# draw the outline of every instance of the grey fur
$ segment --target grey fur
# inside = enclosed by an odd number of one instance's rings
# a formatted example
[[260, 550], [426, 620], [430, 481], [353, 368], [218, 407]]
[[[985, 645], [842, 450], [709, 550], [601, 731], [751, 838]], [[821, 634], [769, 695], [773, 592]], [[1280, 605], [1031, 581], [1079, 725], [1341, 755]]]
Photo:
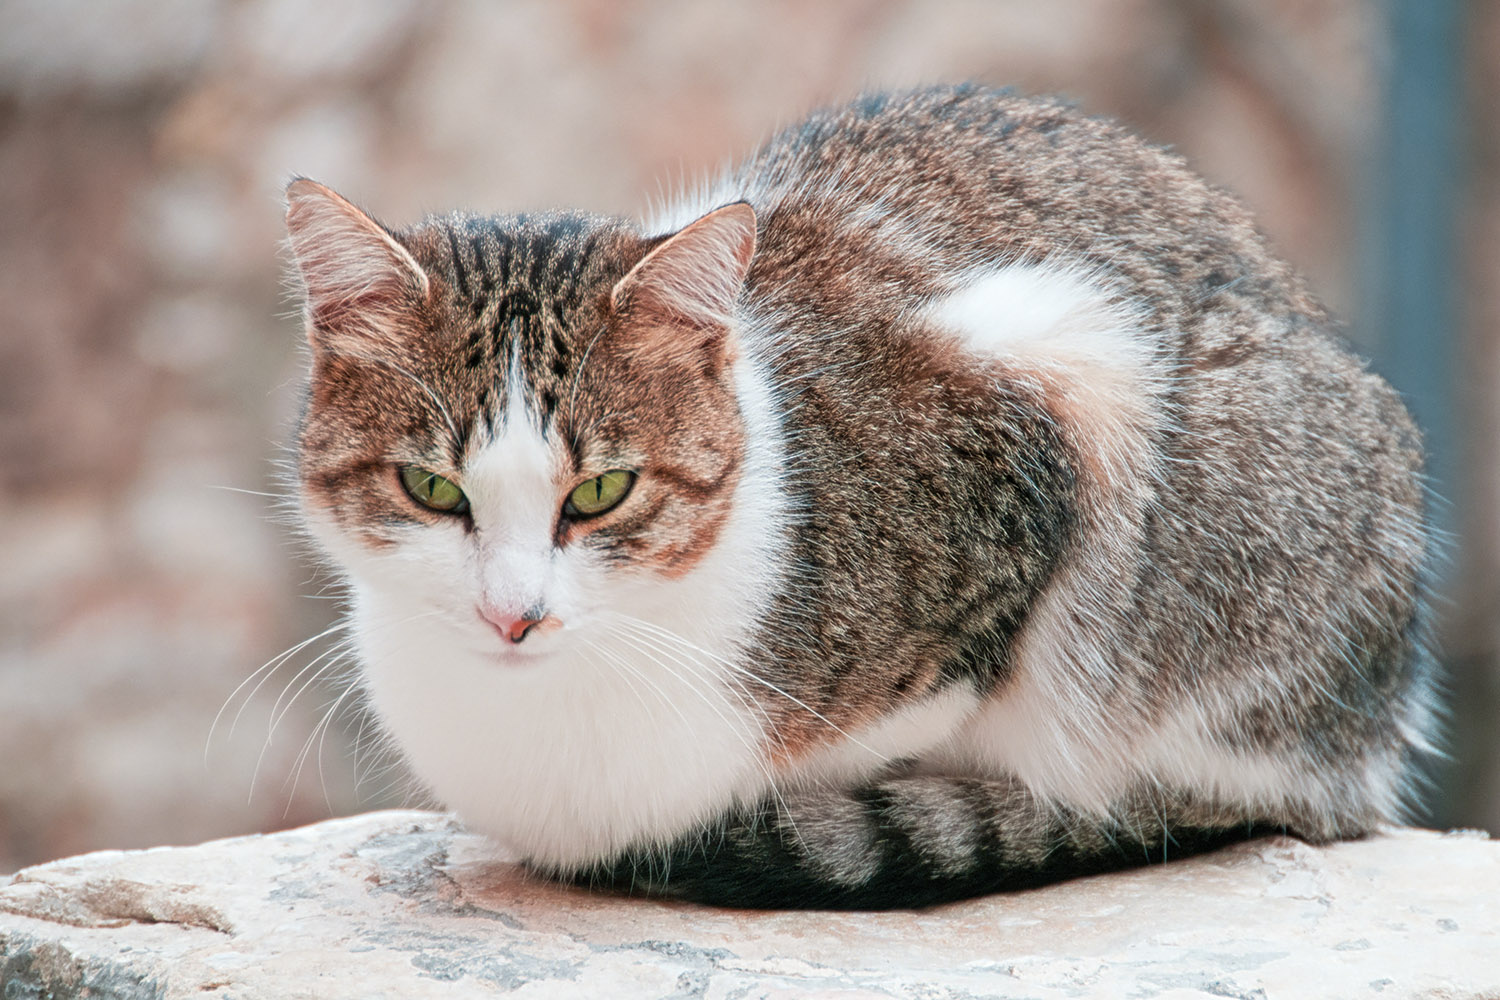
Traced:
[[[898, 763], [854, 787], [793, 783], [764, 802], [743, 803], [698, 828], [665, 830], [616, 856], [545, 869], [574, 880], [740, 905], [910, 906], [1170, 856], [1271, 828], [1316, 840], [1359, 835], [1399, 817], [1433, 726], [1431, 665], [1421, 646], [1427, 558], [1419, 437], [1396, 393], [1349, 351], [1330, 317], [1231, 197], [1199, 180], [1178, 157], [1061, 103], [961, 86], [866, 97], [788, 130], [659, 228], [665, 236], [724, 203], [748, 201], [758, 220], [757, 246], [740, 297], [735, 346], [771, 374], [787, 456], [785, 487], [793, 510], [779, 588], [744, 659], [768, 683], [750, 692], [774, 727], [768, 754], [794, 760], [831, 741], [955, 689], [999, 705], [1048, 670], [1057, 717], [1025, 720], [1096, 770], [1043, 780], [985, 771], [956, 750]], [[637, 398], [620, 403], [604, 357], [579, 378], [602, 328], [615, 328], [607, 291], [663, 238], [595, 217], [547, 216], [542, 219], [438, 219], [395, 236], [440, 288], [420, 312], [428, 334], [411, 362], [465, 424], [485, 410], [513, 341], [547, 415], [567, 406], [700, 407], [670, 432], [716, 461], [684, 459], [683, 494], [701, 505], [674, 537], [673, 559], [692, 560], [710, 544], [744, 449], [716, 364], [667, 388], [642, 377]], [[966, 354], [928, 311], [976, 273], [1018, 262], [1074, 268], [1107, 291], [1108, 307], [1131, 317], [1149, 376], [1129, 403], [1140, 454], [1104, 455], [1069, 387], [1077, 374]], [[367, 418], [314, 404], [304, 436], [304, 481], [361, 531], [385, 499], [347, 486]], [[1167, 727], [1192, 725], [1191, 740], [1224, 772], [1199, 782], [1172, 766]], [[646, 558], [653, 526], [643, 520], [597, 536], [620, 562]], [[314, 386], [342, 387], [359, 377], [330, 363], [314, 376]], [[494, 321], [521, 302], [528, 320]]]
[[[1277, 801], [1234, 801], [1206, 788], [1120, 787], [1102, 818], [1038, 800], [1023, 786], [911, 777], [876, 785], [883, 804], [851, 823], [846, 844], [832, 845], [826, 829], [851, 813], [847, 792], [825, 790], [789, 799], [675, 844], [644, 870], [640, 858], [589, 871], [582, 878], [704, 898], [804, 905], [908, 905], [1030, 881], [1061, 847], [1080, 855], [1076, 868], [1179, 854], [1189, 842], [1284, 828], [1314, 840], [1358, 835], [1400, 817], [1412, 791], [1413, 762], [1432, 732], [1432, 669], [1421, 643], [1426, 550], [1418, 436], [1396, 394], [1347, 349], [1334, 323], [1231, 197], [1202, 183], [1177, 157], [1064, 105], [962, 87], [864, 99], [781, 134], [714, 194], [745, 192], [762, 217], [762, 246], [749, 282], [749, 310], [763, 310], [775, 331], [765, 352], [797, 392], [789, 409], [806, 507], [820, 511], [820, 531], [802, 536], [796, 557], [811, 578], [786, 603], [817, 608], [788, 645], [768, 639], [760, 661], [825, 713], [889, 695], [890, 679], [920, 660], [913, 635], [945, 648], [945, 673], [1005, 695], [1012, 640], [1026, 627], [988, 628], [1012, 597], [1029, 608], [1088, 532], [1110, 535], [1116, 560], [1092, 571], [1087, 602], [1106, 673], [1080, 677], [1094, 718], [1143, 728], [1186, 703], [1202, 706], [1224, 748], [1276, 759], [1287, 781]], [[1076, 463], [1051, 420], [1028, 411], [1024, 391], [958, 426], [909, 426], [906, 441], [889, 433], [902, 411], [886, 387], [903, 383], [876, 345], [904, 335], [912, 303], [942, 291], [951, 275], [987, 262], [1061, 258], [1097, 268], [1151, 312], [1144, 331], [1170, 374], [1153, 403], [1163, 415], [1154, 441], [1164, 469], [1125, 520], [1103, 517], [1075, 492]], [[976, 428], [992, 426], [996, 441], [1013, 432], [1012, 468], [1066, 458], [1044, 478], [1049, 501], [995, 498], [1005, 521], [1024, 508], [1059, 526], [1058, 534], [1016, 538], [996, 560], [991, 526], [968, 520], [939, 485], [871, 512], [839, 490], [859, 468], [959, 484], [972, 468], [948, 449]], [[793, 845], [777, 860], [832, 874], [839, 887], [732, 874], [738, 855], [715, 844], [772, 838]], [[921, 228], [925, 256], [903, 256], [881, 226], [856, 223], [870, 203]], [[954, 617], [959, 579], [991, 597], [975, 618]], [[948, 542], [915, 558], [890, 550], [891, 542], [939, 537], [951, 528]], [[911, 847], [871, 857], [870, 828], [897, 834]], [[948, 447], [914, 457], [906, 443], [939, 440]], [[926, 890], [904, 876], [912, 865], [929, 870]], [[867, 870], [867, 884], [849, 889], [841, 875]], [[664, 882], [640, 875], [663, 864], [675, 874]], [[881, 629], [899, 607], [899, 636]], [[842, 523], [838, 512], [858, 510], [859, 523]], [[748, 870], [777, 868], [763, 856]]]

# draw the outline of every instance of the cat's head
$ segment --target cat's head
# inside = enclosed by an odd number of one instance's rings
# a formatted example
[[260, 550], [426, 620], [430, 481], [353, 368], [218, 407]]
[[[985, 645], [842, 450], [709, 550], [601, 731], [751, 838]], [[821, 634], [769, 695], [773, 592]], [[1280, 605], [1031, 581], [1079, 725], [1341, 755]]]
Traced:
[[668, 237], [644, 238], [619, 221], [572, 214], [487, 218], [454, 214], [393, 232], [327, 187], [299, 178], [287, 190], [290, 245], [303, 286], [312, 371], [298, 443], [298, 480], [308, 529], [346, 571], [358, 596], [380, 607], [372, 628], [396, 627], [398, 616], [429, 619], [421, 632], [505, 664], [543, 663], [561, 651], [578, 653], [602, 615], [643, 613], [657, 582], [684, 578], [714, 549], [729, 518], [746, 451], [746, 429], [736, 394], [733, 310], [754, 251], [756, 219], [748, 204], [729, 204]]

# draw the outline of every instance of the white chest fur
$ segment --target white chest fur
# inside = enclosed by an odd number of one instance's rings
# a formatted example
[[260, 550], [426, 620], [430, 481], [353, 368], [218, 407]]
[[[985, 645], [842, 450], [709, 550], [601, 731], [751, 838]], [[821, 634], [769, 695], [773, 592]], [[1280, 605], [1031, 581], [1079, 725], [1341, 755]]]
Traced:
[[[708, 819], [738, 798], [756, 799], [766, 792], [763, 719], [739, 650], [776, 585], [785, 518], [779, 431], [764, 381], [749, 361], [738, 363], [740, 404], [748, 425], [747, 452], [731, 515], [712, 550], [681, 579], [595, 572], [563, 559], [509, 557], [499, 576], [518, 576], [534, 562], [536, 579], [524, 584], [560, 609], [566, 627], [512, 656], [497, 655], [496, 638], [472, 610], [478, 593], [496, 586], [494, 568], [483, 565], [501, 545], [474, 543], [458, 526], [381, 556], [328, 541], [350, 573], [364, 690], [370, 704], [418, 777], [473, 827], [537, 862], [562, 864], [598, 857], [645, 840], [668, 837]], [[502, 435], [473, 462], [476, 523], [486, 487], [485, 470], [498, 464], [493, 493], [518, 490], [518, 469], [534, 466], [539, 481], [546, 476], [546, 445], [533, 423], [512, 412]], [[517, 514], [489, 532], [514, 549], [528, 519]]]
[[[387, 637], [371, 629], [361, 648], [368, 699], [419, 778], [472, 826], [531, 859], [564, 863], [602, 855], [660, 831], [679, 830], [721, 809], [738, 794], [754, 795], [761, 785], [757, 762], [761, 737], [757, 718], [730, 695], [719, 665], [676, 644], [630, 644], [606, 633], [582, 655], [518, 667], [498, 664], [482, 655], [451, 648], [431, 619], [422, 619]], [[359, 616], [383, 617], [378, 595], [361, 595]], [[681, 634], [690, 620], [652, 623]]]

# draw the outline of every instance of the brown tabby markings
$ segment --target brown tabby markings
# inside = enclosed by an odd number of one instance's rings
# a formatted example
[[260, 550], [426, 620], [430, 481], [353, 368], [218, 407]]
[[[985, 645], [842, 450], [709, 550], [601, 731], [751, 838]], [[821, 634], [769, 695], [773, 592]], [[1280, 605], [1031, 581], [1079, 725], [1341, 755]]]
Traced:
[[603, 539], [619, 544], [630, 555], [671, 577], [687, 573], [712, 546], [731, 508], [744, 448], [743, 431], [727, 366], [712, 378], [697, 377], [694, 358], [645, 359], [634, 348], [657, 332], [635, 330], [630, 316], [608, 315], [607, 326], [578, 384], [578, 408], [559, 429], [566, 437], [585, 427], [601, 451], [638, 456], [640, 501], [621, 509], [620, 519], [599, 530]]
[[[1199, 641], [1165, 618], [1191, 622], [1202, 607], [1217, 608], [1228, 652], [1220, 669], [1261, 661], [1247, 647], [1293, 651], [1301, 641], [1271, 626], [1259, 601], [1226, 603], [1218, 581], [1247, 596], [1264, 590], [1230, 550], [1171, 537], [1203, 525], [1220, 538], [1255, 532], [1268, 511], [1217, 478], [1223, 468], [1259, 469], [1258, 436], [1218, 424], [1228, 413], [1281, 411], [1289, 392], [1270, 387], [1261, 401], [1257, 371], [1279, 364], [1260, 317], [1300, 317], [1283, 336], [1321, 355], [1296, 367], [1327, 372], [1334, 387], [1294, 391], [1324, 406], [1353, 387], [1379, 386], [1379, 400], [1395, 398], [1325, 338], [1326, 315], [1287, 266], [1271, 256], [1243, 210], [1226, 195], [1199, 182], [1179, 160], [1114, 126], [1048, 103], [998, 100], [982, 92], [936, 91], [842, 109], [782, 135], [740, 171], [745, 177], [776, 177], [783, 168], [807, 194], [782, 195], [762, 218], [761, 251], [750, 276], [751, 299], [781, 320], [779, 368], [809, 384], [803, 400], [827, 391], [841, 405], [793, 417], [791, 430], [814, 438], [887, 409], [859, 404], [869, 383], [917, 383], [930, 357], [907, 358], [868, 381], [853, 371], [818, 377], [828, 366], [821, 345], [824, 330], [839, 329], [866, 372], [902, 351], [924, 351], [924, 341], [889, 332], [903, 304], [938, 290], [937, 268], [958, 266], [980, 246], [991, 260], [1042, 260], [1059, 251], [1106, 269], [1155, 313], [1145, 319], [1179, 363], [1201, 367], [1195, 381], [1181, 380], [1162, 405], [1176, 427], [1155, 444], [1173, 454], [1169, 477], [1145, 527], [1164, 564], [1143, 579], [1139, 615], [1157, 619], [1128, 633], [1149, 637], [1118, 664], [1184, 664], [1200, 658]], [[822, 655], [799, 655], [784, 681], [842, 726], [858, 725], [921, 693], [921, 685], [895, 693], [894, 681], [930, 656], [911, 648], [932, 622], [966, 631], [944, 614], [943, 579], [993, 577], [994, 565], [962, 570], [943, 559], [944, 545], [902, 558], [875, 557], [870, 562], [906, 566], [916, 578], [839, 570], [840, 555], [818, 548], [816, 532], [803, 542], [805, 559], [827, 570], [819, 609], [848, 608], [880, 654], [881, 669], [843, 672], [843, 615], [812, 623]], [[1399, 407], [1386, 406], [1384, 423], [1319, 415], [1351, 435], [1344, 452], [1367, 463], [1360, 477], [1403, 485], [1407, 493], [1348, 491], [1330, 474], [1326, 496], [1381, 505], [1388, 519], [1384, 537], [1403, 537], [1420, 518], [1420, 497], [1408, 470], [1421, 465], [1415, 437]], [[818, 166], [793, 162], [820, 140], [837, 149], [843, 178], [880, 177], [877, 195], [897, 218], [925, 220], [925, 258], [900, 253], [879, 225], [851, 226], [848, 203], [872, 197], [857, 185], [817, 184]], [[1149, 715], [1198, 695], [1199, 679], [1174, 668], [1130, 675], [1122, 670], [1101, 698], [1143, 699]], [[1044, 397], [995, 402], [1053, 438], [1050, 454], [1068, 455], [1070, 469], [1098, 468], [1095, 455], [1068, 452], [1052, 427], [1079, 425], [1052, 386]], [[907, 425], [865, 445], [873, 466], [943, 479], [942, 454], [890, 456], [891, 445], [925, 438], [919, 409]], [[819, 455], [814, 439], [807, 465], [824, 470], [810, 492], [826, 498], [842, 475], [843, 448]], [[890, 524], [895, 537], [973, 538], [952, 524]], [[1051, 559], [1023, 545], [1011, 557], [1039, 587]], [[913, 608], [891, 635], [861, 612], [866, 608]], [[1360, 618], [1408, 623], [1416, 611], [1411, 596], [1387, 613], [1372, 603]], [[1415, 551], [1398, 579], [1377, 585], [1382, 593], [1408, 594], [1422, 557]], [[1334, 579], [1357, 579], [1371, 548], [1347, 549]], [[1005, 641], [994, 643], [987, 669], [999, 689], [1009, 669]], [[1215, 363], [1248, 352], [1257, 368], [1217, 377]], [[827, 739], [818, 723], [790, 712], [786, 724]], [[1066, 511], [1072, 489], [1060, 477], [1052, 489]], [[1236, 723], [1222, 734], [1230, 742], [1254, 743]], [[1285, 543], [1269, 538], [1259, 544], [1279, 563], [1296, 554], [1271, 555]], [[1206, 439], [1222, 450], [1212, 462], [1196, 454]], [[963, 439], [965, 432], [934, 429], [931, 440]], [[1318, 446], [1311, 435], [1287, 444], [1294, 451]], [[1345, 603], [1329, 592], [1316, 601], [1322, 609]], [[1381, 711], [1389, 740], [1398, 740], [1390, 714]], [[1391, 433], [1405, 438], [1398, 450], [1380, 440]], [[1211, 296], [1218, 308], [1211, 323], [1203, 303]], [[883, 507], [895, 498], [874, 496], [868, 506]], [[935, 117], [949, 135], [934, 142]], [[1359, 701], [1383, 704], [1371, 689]], [[952, 663], [951, 646], [936, 657]]]
[[[1062, 105], [963, 87], [864, 98], [787, 130], [652, 238], [618, 221], [575, 215], [445, 217], [392, 235], [340, 200], [292, 189], [290, 221], [310, 295], [314, 374], [301, 450], [309, 499], [370, 546], [390, 545], [412, 526], [441, 520], [405, 499], [390, 470], [403, 462], [454, 473], [503, 432], [513, 360], [532, 415], [573, 466], [556, 495], [611, 467], [641, 473], [629, 501], [597, 520], [557, 524], [558, 544], [589, 546], [615, 567], [680, 580], [716, 550], [754, 475], [767, 438], [786, 453], [777, 468], [776, 516], [773, 595], [756, 601], [747, 649], [722, 649], [767, 682], [740, 688], [766, 722], [766, 758], [786, 770], [853, 733], [969, 691], [980, 703], [913, 774], [898, 764], [848, 786], [805, 787], [704, 823], [702, 814], [639, 834], [613, 858], [585, 858], [568, 831], [502, 815], [557, 871], [726, 902], [904, 906], [1109, 866], [1117, 837], [1149, 853], [1181, 840], [1203, 846], [1266, 824], [1318, 839], [1361, 833], [1397, 816], [1431, 723], [1429, 664], [1420, 646], [1424, 536], [1418, 438], [1396, 395], [1341, 345], [1332, 321], [1232, 198], [1197, 179], [1178, 157]], [[1059, 332], [1043, 347], [1007, 342], [1005, 300], [974, 329], [946, 329], [934, 316], [986, 275], [1034, 266], [1088, 275], [1084, 295], [1128, 315], [1128, 325]], [[533, 811], [593, 808], [621, 787], [649, 806], [658, 788], [605, 767], [534, 787]], [[778, 427], [749, 426], [739, 406], [747, 369], [763, 371]], [[441, 760], [461, 774], [470, 745], [487, 746], [483, 720]], [[472, 801], [489, 801], [487, 775], [454, 783]], [[672, 882], [652, 881], [662, 838], [678, 836], [663, 852]], [[326, 264], [362, 247], [351, 277]], [[600, 807], [595, 831], [623, 815]], [[1080, 345], [1095, 358], [1050, 357]]]
[[[440, 522], [444, 516], [417, 506], [406, 497], [393, 471], [397, 464], [418, 464], [463, 483], [463, 467], [472, 450], [471, 434], [479, 424], [496, 434], [495, 414], [505, 412], [504, 384], [510, 356], [518, 357], [530, 402], [550, 436], [567, 444], [577, 478], [558, 485], [557, 508], [578, 482], [613, 468], [633, 468], [641, 475], [629, 501], [611, 516], [559, 525], [558, 542], [621, 548], [635, 561], [670, 576], [682, 576], [711, 548], [731, 506], [744, 444], [727, 363], [710, 357], [714, 377], [703, 379], [704, 358], [674, 349], [659, 316], [617, 315], [607, 291], [654, 243], [612, 231], [600, 220], [564, 216], [544, 218], [525, 235], [555, 239], [550, 257], [524, 242], [501, 243], [502, 226], [466, 216], [390, 235], [419, 264], [430, 286], [425, 298], [406, 288], [384, 289], [380, 313], [372, 318], [368, 298], [310, 318], [315, 370], [301, 444], [301, 474], [310, 498], [372, 547], [387, 547], [401, 525]], [[389, 323], [389, 353], [348, 352], [342, 324]], [[641, 343], [666, 344], [648, 358], [640, 356]]]

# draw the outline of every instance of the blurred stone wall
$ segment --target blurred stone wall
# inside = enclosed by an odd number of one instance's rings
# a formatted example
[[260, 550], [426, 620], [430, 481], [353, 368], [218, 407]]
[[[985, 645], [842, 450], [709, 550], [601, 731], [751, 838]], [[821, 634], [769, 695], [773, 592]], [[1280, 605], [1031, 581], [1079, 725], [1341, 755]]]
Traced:
[[[281, 286], [279, 187], [294, 172], [325, 180], [396, 224], [451, 206], [504, 211], [560, 205], [626, 214], [736, 155], [811, 106], [868, 88], [964, 78], [1068, 94], [1182, 150], [1208, 176], [1243, 195], [1282, 248], [1346, 316], [1357, 302], [1351, 261], [1361, 174], [1376, 113], [1382, 40], [1377, 5], [1357, 0], [995, 0], [665, 3], [289, 0], [6, 0], [0, 4], [0, 734], [0, 870], [89, 848], [138, 846], [273, 828], [399, 799], [376, 770], [358, 793], [351, 749], [359, 720], [347, 698], [320, 729], [339, 687], [306, 681], [337, 659], [333, 633], [257, 676], [261, 663], [332, 624], [336, 595], [276, 517], [276, 464], [296, 409], [300, 330]], [[1476, 179], [1465, 210], [1475, 257], [1466, 284], [1472, 384], [1464, 398], [1469, 463], [1481, 471], [1462, 549], [1463, 590], [1450, 616], [1469, 691], [1494, 712], [1497, 586], [1495, 411], [1500, 236], [1494, 129], [1473, 147]], [[1494, 743], [1465, 747], [1453, 819], [1500, 828]], [[1474, 120], [1494, 121], [1500, 18], [1484, 5], [1476, 40]]]

